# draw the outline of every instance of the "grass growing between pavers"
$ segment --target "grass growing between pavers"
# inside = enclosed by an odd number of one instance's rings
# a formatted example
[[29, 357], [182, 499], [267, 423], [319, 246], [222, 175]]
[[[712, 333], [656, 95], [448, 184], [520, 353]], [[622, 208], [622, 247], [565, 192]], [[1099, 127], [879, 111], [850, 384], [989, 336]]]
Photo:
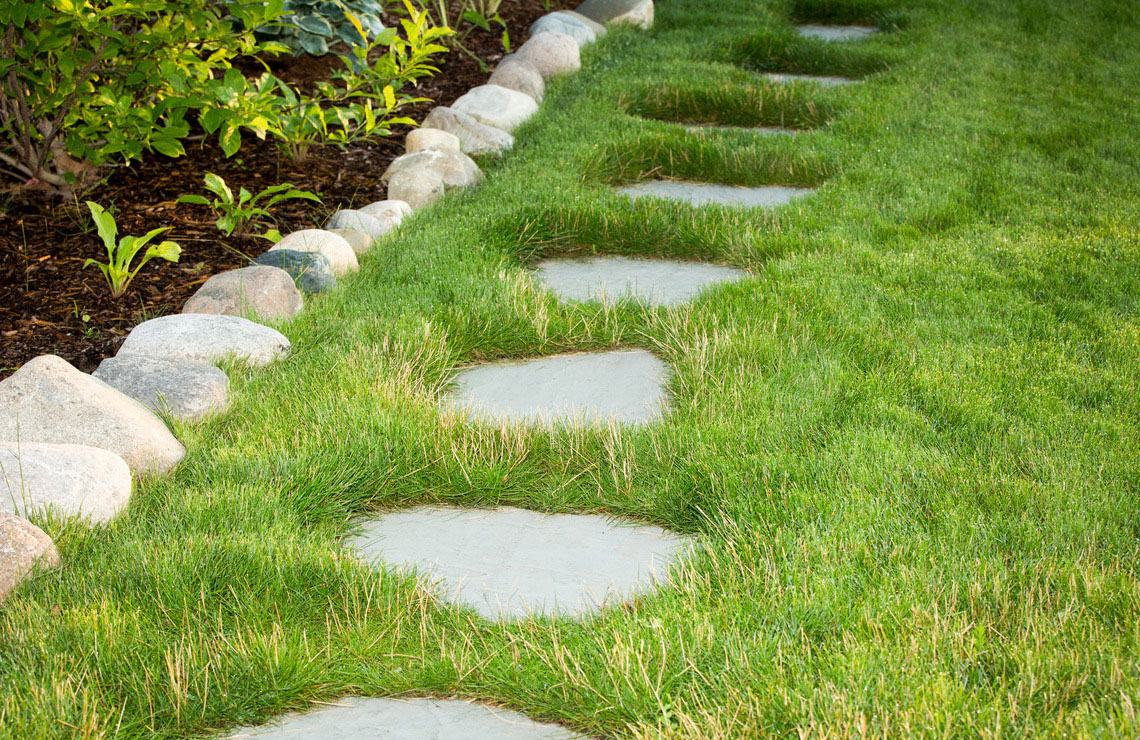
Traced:
[[[616, 31], [585, 52], [583, 71], [551, 86], [545, 105], [478, 191], [446, 199], [366, 257], [361, 271], [285, 328], [297, 351], [290, 360], [253, 373], [235, 369], [231, 411], [199, 428], [180, 428], [191, 454], [175, 476], [142, 485], [127, 514], [103, 531], [46, 521], [66, 561], [0, 607], [0, 737], [192, 737], [346, 694], [463, 696], [488, 700], [601, 737], [1137, 736], [1140, 687], [1140, 351], [1140, 113], [1133, 101], [1140, 70], [1140, 27], [1129, 3], [908, 3], [906, 12], [849, 4], [661, 3], [653, 32]], [[336, 545], [353, 514], [433, 502], [622, 514], [700, 536], [705, 549], [666, 591], [595, 618], [493, 625], [433, 600], [404, 576], [369, 572]], [[616, 347], [646, 347], [672, 364], [673, 413], [662, 425], [641, 430], [520, 431], [472, 427], [435, 407], [451, 368], [474, 361]], [[560, 253], [648, 255], [732, 263], [755, 273], [678, 310], [562, 305], [527, 281], [524, 264]], [[777, 94], [726, 49], [786, 49], [792, 12], [802, 22], [890, 17], [904, 31], [867, 38], [849, 52], [795, 40], [797, 66], [819, 48], [820, 74], [845, 74], [844, 59], [889, 61], [854, 87]], [[610, 191], [613, 183], [664, 176], [737, 184], [818, 185], [812, 197], [771, 213], [625, 200]], [[673, 119], [775, 124], [782, 100], [806, 130], [794, 137], [696, 136], [653, 116], [653, 84], [730, 111], [674, 111]], [[745, 91], [758, 106], [746, 114], [721, 89]]]

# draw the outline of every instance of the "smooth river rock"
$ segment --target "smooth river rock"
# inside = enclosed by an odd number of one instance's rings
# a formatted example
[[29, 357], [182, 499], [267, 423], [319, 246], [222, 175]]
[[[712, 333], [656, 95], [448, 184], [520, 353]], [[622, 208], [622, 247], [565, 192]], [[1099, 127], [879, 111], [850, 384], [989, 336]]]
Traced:
[[532, 36], [545, 32], [561, 33], [572, 37], [580, 47], [594, 42], [597, 38], [605, 33], [605, 27], [589, 18], [574, 11], [555, 11], [542, 16], [532, 24], [529, 30]]
[[371, 250], [374, 240], [369, 234], [355, 229], [347, 228], [329, 228], [328, 231], [345, 239], [359, 257]]
[[481, 85], [470, 90], [452, 104], [452, 110], [465, 114], [482, 123], [510, 133], [538, 111], [538, 105], [533, 98], [523, 93], [496, 85]]
[[356, 520], [346, 545], [367, 563], [412, 569], [437, 586], [437, 591], [445, 600], [470, 607], [489, 620], [523, 619], [533, 614], [574, 616], [593, 612], [606, 605], [626, 601], [666, 583], [671, 564], [690, 549], [693, 541], [654, 526], [640, 525], [596, 515], [548, 514], [516, 508], [472, 509], [425, 507]]
[[520, 92], [539, 102], [543, 100], [545, 89], [545, 84], [542, 77], [532, 65], [513, 54], [505, 58], [498, 64], [488, 80], [488, 84], [496, 85]]
[[813, 193], [812, 189], [778, 186], [746, 187], [676, 181], [651, 181], [618, 188], [617, 192], [635, 199], [644, 197], [685, 202], [697, 207], [713, 204], [735, 207], [774, 207], [783, 205]]
[[406, 135], [405, 142], [406, 153], [411, 153], [428, 149], [461, 149], [459, 138], [452, 133], [440, 129], [420, 127], [411, 131]]
[[207, 363], [163, 357], [121, 353], [114, 357], [104, 359], [92, 375], [158, 413], [167, 412], [174, 418], [193, 422], [225, 409], [228, 395], [228, 378], [222, 370]]
[[422, 124], [450, 132], [460, 140], [461, 150], [474, 157], [483, 155], [500, 153], [512, 148], [514, 144], [514, 137], [505, 131], [482, 123], [468, 115], [441, 105], [431, 110]]
[[0, 600], [4, 599], [16, 586], [32, 574], [38, 568], [50, 568], [58, 566], [60, 562], [60, 554], [49, 536], [31, 522], [9, 513], [0, 512]]
[[227, 358], [232, 358], [252, 366], [262, 366], [288, 355], [291, 348], [289, 340], [279, 332], [269, 327], [235, 316], [203, 314], [183, 314], [155, 318], [138, 325], [131, 331], [118, 351], [119, 355], [146, 355], [178, 360], [188, 360], [213, 364]]
[[410, 207], [417, 210], [428, 206], [440, 199], [446, 192], [443, 175], [438, 169], [427, 166], [404, 169], [390, 175], [387, 180], [387, 193], [390, 198], [397, 199], [408, 203]]
[[281, 268], [287, 272], [303, 293], [315, 294], [336, 287], [337, 282], [328, 259], [317, 253], [303, 252], [286, 249], [266, 252], [256, 258], [254, 263]]
[[373, 239], [377, 239], [383, 236], [392, 229], [390, 225], [361, 210], [353, 209], [340, 209], [332, 215], [326, 225], [326, 229], [349, 229], [363, 232]]
[[316, 229], [305, 229], [290, 233], [268, 251], [287, 250], [322, 254], [328, 261], [335, 276], [340, 277], [360, 269], [356, 254], [349, 243], [341, 237], [326, 230]]
[[528, 63], [535, 68], [544, 79], [577, 71], [581, 67], [580, 50], [579, 45], [575, 38], [566, 34], [547, 31], [543, 31], [533, 36], [520, 47], [516, 54], [518, 58]]
[[108, 522], [127, 506], [132, 490], [131, 470], [119, 455], [104, 449], [84, 445], [20, 443], [0, 443], [0, 510], [25, 517], [50, 511], [65, 517], [78, 517], [96, 523]]
[[303, 309], [303, 297], [290, 275], [281, 268], [263, 265], [253, 265], [246, 267], [227, 271], [211, 276], [184, 305], [182, 313], [224, 314], [271, 321], [291, 318]]
[[380, 177], [382, 183], [388, 183], [394, 175], [402, 172], [423, 169], [433, 170], [440, 173], [446, 190], [476, 186], [482, 179], [482, 173], [472, 158], [457, 149], [426, 149], [417, 152], [402, 154], [394, 160]]
[[[141, 475], [161, 474], [171, 470], [185, 455], [186, 451], [161, 420], [142, 404], [99, 380], [76, 369], [59, 357], [47, 355], [32, 359], [0, 384], [0, 439], [6, 442], [89, 445], [108, 450], [120, 456], [134, 473]], [[244, 321], [233, 317], [208, 317]]]
[[577, 12], [601, 24], [613, 22], [630, 24], [643, 29], [648, 29], [652, 26], [654, 18], [654, 5], [652, 0], [586, 0], [576, 8]]
[[390, 199], [371, 203], [361, 208], [360, 211], [387, 224], [391, 229], [400, 225], [405, 217], [412, 215], [413, 210], [409, 204], [403, 201]]

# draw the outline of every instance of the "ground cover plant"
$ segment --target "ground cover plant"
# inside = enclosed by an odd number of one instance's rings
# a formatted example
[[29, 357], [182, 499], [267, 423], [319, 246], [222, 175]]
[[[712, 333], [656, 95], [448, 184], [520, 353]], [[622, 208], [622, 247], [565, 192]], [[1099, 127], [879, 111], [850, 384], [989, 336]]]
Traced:
[[[764, 88], [751, 59], [726, 60], [725, 49], [784, 49], [792, 19], [819, 22], [853, 5], [680, 0], [660, 4], [652, 33], [616, 30], [585, 51], [582, 72], [551, 85], [541, 112], [519, 130], [515, 151], [483, 166], [486, 183], [421, 212], [367, 256], [360, 271], [286, 327], [295, 355], [255, 374], [231, 367], [233, 407], [222, 418], [177, 430], [191, 454], [171, 478], [141, 484], [128, 512], [103, 530], [38, 520], [59, 544], [66, 563], [13, 595], [0, 611], [0, 737], [195, 737], [347, 694], [463, 696], [491, 701], [600, 737], [1131, 737], [1140, 733], [1140, 630], [1138, 425], [1140, 234], [1136, 88], [1140, 29], [1128, 3], [922, 2], [878, 9], [901, 30], [860, 41], [859, 58], [890, 61], [856, 86], [790, 93], [828, 113], [792, 137], [754, 137], [743, 131], [690, 132], [654, 114], [651, 79], [667, 90]], [[668, 589], [593, 619], [491, 624], [434, 600], [408, 576], [365, 569], [337, 546], [354, 514], [430, 502], [625, 514], [698, 536], [704, 548]], [[654, 351], [672, 365], [673, 414], [643, 430], [522, 430], [473, 427], [435, 406], [453, 367], [479, 360], [633, 345]], [[571, 253], [669, 256], [735, 264], [755, 274], [679, 309], [561, 305], [532, 286], [524, 267], [537, 257]], [[620, 199], [611, 185], [661, 175], [743, 184], [811, 184], [818, 192], [776, 212], [739, 211]], [[781, 96], [757, 91], [748, 98], [779, 106]], [[849, 73], [836, 56], [819, 74]]]

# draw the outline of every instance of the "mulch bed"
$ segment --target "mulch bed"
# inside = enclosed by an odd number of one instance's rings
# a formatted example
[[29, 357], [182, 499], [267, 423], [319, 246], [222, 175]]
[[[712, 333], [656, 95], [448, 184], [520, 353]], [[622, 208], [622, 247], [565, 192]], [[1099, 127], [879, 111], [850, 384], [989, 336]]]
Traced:
[[[114, 210], [121, 234], [141, 234], [156, 227], [172, 227], [164, 237], [180, 243], [184, 253], [177, 264], [154, 259], [140, 272], [123, 298], [113, 300], [98, 268], [82, 268], [88, 257], [106, 261], [106, 251], [91, 225], [82, 201], [65, 205], [23, 196], [0, 204], [0, 380], [37, 355], [56, 354], [88, 373], [104, 358], [113, 355], [131, 327], [145, 319], [180, 311], [183, 303], [213, 274], [248, 265], [251, 259], [269, 248], [269, 242], [255, 237], [225, 237], [215, 227], [207, 207], [173, 203], [181, 194], [204, 193], [202, 185], [205, 172], [219, 173], [236, 192], [241, 185], [253, 192], [283, 181], [321, 196], [324, 207], [306, 201], [284, 202], [273, 210], [280, 232], [315, 227], [321, 214], [349, 204], [363, 205], [386, 197], [378, 178], [390, 162], [403, 151], [403, 129], [392, 136], [350, 146], [345, 152], [336, 148], [315, 149], [305, 161], [298, 164], [279, 154], [275, 144], [244, 135], [242, 150], [228, 160], [214, 143], [187, 143], [187, 155], [173, 160], [154, 154], [134, 166], [113, 171], [105, 184], [86, 197]], [[474, 30], [462, 42], [486, 67], [458, 48], [439, 59], [440, 74], [422, 80], [409, 94], [433, 100], [400, 112], [420, 121], [434, 105], [448, 105], [469, 89], [486, 81], [488, 70], [504, 55], [500, 31]], [[544, 13], [571, 5], [563, 0], [506, 0], [500, 9], [514, 47], [527, 38], [530, 24]], [[332, 55], [317, 59], [303, 56], [270, 63], [275, 74], [300, 86], [324, 77], [340, 62]]]

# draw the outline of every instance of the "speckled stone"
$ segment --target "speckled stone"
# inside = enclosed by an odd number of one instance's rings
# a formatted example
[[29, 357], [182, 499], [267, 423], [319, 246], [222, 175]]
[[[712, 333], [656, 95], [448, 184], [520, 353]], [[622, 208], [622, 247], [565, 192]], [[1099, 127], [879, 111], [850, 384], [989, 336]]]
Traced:
[[98, 523], [108, 522], [127, 506], [132, 492], [131, 472], [126, 462], [118, 455], [108, 450], [84, 445], [66, 444], [7, 443], [0, 443], [0, 511], [26, 517], [51, 512], [64, 517], [76, 517]]
[[287, 356], [292, 348], [289, 340], [279, 332], [271, 328], [239, 317], [207, 314], [182, 314], [158, 317], [142, 323], [133, 328], [118, 351], [119, 355], [146, 355], [171, 359], [213, 363], [229, 358], [254, 366], [262, 366]]
[[543, 286], [565, 300], [613, 302], [622, 298], [631, 297], [653, 305], [676, 305], [690, 301], [708, 287], [717, 284], [739, 280], [748, 276], [744, 271], [728, 267], [703, 263], [617, 257], [600, 257], [587, 259], [546, 260], [537, 264], [537, 276]]
[[49, 536], [32, 523], [22, 518], [6, 512], [0, 512], [0, 600], [4, 599], [12, 589], [29, 576], [37, 568], [50, 568], [58, 566], [60, 559], [60, 554]]

